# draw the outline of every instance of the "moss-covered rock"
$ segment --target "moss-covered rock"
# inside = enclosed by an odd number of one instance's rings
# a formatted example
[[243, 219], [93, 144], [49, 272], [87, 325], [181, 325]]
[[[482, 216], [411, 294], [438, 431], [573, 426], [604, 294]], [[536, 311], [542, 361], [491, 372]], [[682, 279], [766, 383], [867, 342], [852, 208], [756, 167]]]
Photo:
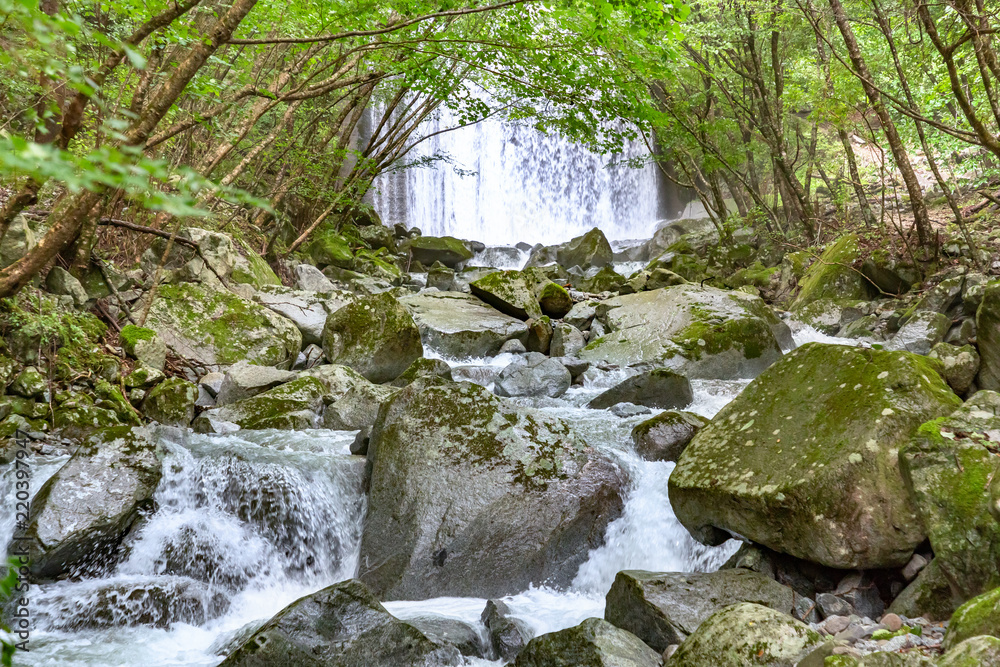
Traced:
[[517, 318], [507, 315], [484, 303], [479, 299], [469, 294], [458, 292], [427, 292], [421, 294], [400, 298], [400, 302], [410, 313], [419, 329], [423, 343], [451, 358], [483, 357], [496, 355], [505, 342], [516, 339], [524, 343], [527, 339], [528, 329], [526, 324]]
[[[180, 230], [177, 236], [196, 245], [197, 249], [188, 244], [175, 242], [171, 247], [171, 252], [163, 266], [165, 270], [165, 279], [169, 282], [191, 281], [202, 282], [219, 286], [231, 278], [239, 256], [232, 238], [223, 233], [192, 227]], [[141, 266], [148, 276], [154, 276], [168, 244], [168, 239], [156, 237], [141, 258]]]
[[349, 240], [339, 233], [334, 226], [327, 225], [320, 228], [314, 232], [310, 241], [305, 250], [311, 261], [318, 267], [332, 266], [344, 269], [353, 269], [355, 258]]
[[81, 438], [99, 430], [110, 427], [119, 426], [123, 424], [115, 411], [92, 405], [80, 405], [60, 406], [54, 410], [53, 420], [54, 426], [65, 437], [73, 439]]
[[564, 267], [578, 266], [584, 269], [591, 267], [602, 267], [613, 262], [613, 251], [605, 235], [599, 228], [595, 227], [582, 236], [578, 237], [559, 247], [556, 254], [558, 264]]
[[372, 432], [368, 455], [372, 467], [368, 511], [361, 543], [361, 578], [382, 599], [421, 599], [445, 595], [497, 597], [521, 591], [532, 583], [569, 584], [589, 550], [602, 544], [606, 525], [621, 513], [623, 480], [615, 464], [587, 447], [562, 420], [499, 399], [480, 386], [467, 383], [428, 384], [422, 379], [401, 390], [381, 411]]
[[818, 298], [795, 310], [795, 319], [827, 335], [837, 335], [841, 328], [844, 310], [855, 306], [858, 302], [825, 298]]
[[593, 409], [606, 409], [623, 402], [663, 409], [672, 409], [686, 406], [694, 399], [690, 381], [685, 377], [664, 367], [632, 376], [615, 386], [603, 392], [589, 402], [586, 407]]
[[956, 598], [949, 581], [936, 559], [932, 559], [892, 602], [887, 611], [910, 618], [922, 617], [935, 621], [946, 621], [964, 600]]
[[960, 606], [951, 617], [942, 645], [943, 649], [947, 652], [967, 639], [982, 635], [989, 635], [995, 637], [1000, 637], [1000, 588], [996, 588], [972, 599]]
[[926, 536], [899, 471], [898, 452], [922, 422], [952, 413], [961, 403], [936, 372], [935, 363], [917, 355], [812, 343], [793, 351], [755, 380], [695, 436], [682, 455], [669, 481], [671, 503], [679, 519], [699, 541], [716, 545], [734, 533], [775, 550], [830, 567], [866, 569], [906, 565], [915, 548]]
[[503, 313], [524, 320], [531, 318], [537, 318], [542, 316], [541, 308], [535, 297], [532, 280], [520, 271], [509, 270], [493, 272], [470, 283], [470, 289], [474, 295]]
[[934, 561], [951, 584], [951, 599], [961, 602], [1000, 585], [1000, 527], [990, 513], [989, 483], [1000, 473], [1000, 459], [995, 454], [995, 435], [1000, 427], [1000, 394], [981, 390], [950, 416], [927, 422], [919, 428], [910, 443], [900, 450], [900, 464], [907, 487], [916, 503], [917, 509], [935, 555]]
[[7, 388], [7, 391], [11, 394], [26, 398], [37, 398], [42, 396], [48, 387], [48, 382], [38, 369], [32, 366], [27, 366], [18, 373]]
[[194, 383], [178, 378], [168, 378], [151, 389], [146, 395], [142, 405], [142, 411], [148, 419], [170, 426], [187, 427], [194, 418], [195, 406], [198, 396], [198, 387]]
[[791, 589], [764, 575], [744, 569], [732, 569], [709, 573], [659, 573], [631, 570], [619, 572], [606, 598], [605, 619], [618, 627], [633, 633], [661, 654], [669, 645], [681, 643], [715, 612], [727, 606], [741, 602], [755, 603], [786, 614], [791, 613], [795, 596]]
[[456, 238], [448, 236], [441, 237], [421, 236], [409, 240], [402, 245], [401, 250], [409, 252], [413, 260], [429, 266], [436, 262], [440, 262], [450, 268], [454, 268], [459, 264], [473, 258], [473, 253], [464, 242]]
[[556, 319], [564, 317], [570, 310], [573, 306], [573, 301], [566, 289], [560, 285], [548, 280], [537, 293], [537, 301], [541, 309], [542, 313]]
[[440, 377], [450, 381], [452, 380], [451, 368], [445, 361], [438, 359], [430, 359], [422, 357], [416, 360], [397, 378], [392, 382], [392, 386], [401, 387], [407, 386], [416, 380], [423, 377]]
[[113, 564], [117, 547], [138, 517], [141, 510], [149, 505], [160, 478], [163, 453], [148, 429], [118, 427], [99, 431], [81, 445], [67, 463], [44, 484], [33, 499], [26, 533], [31, 571], [36, 579], [49, 580], [68, 574], [103, 569]]
[[281, 281], [264, 258], [255, 251], [247, 243], [240, 241], [239, 246], [242, 253], [237, 253], [231, 277], [232, 281], [239, 284], [248, 284], [256, 288], [268, 286], [281, 286]]
[[1000, 664], [1000, 639], [993, 636], [982, 635], [971, 637], [954, 645], [950, 650], [937, 661], [937, 667], [995, 667]]
[[323, 403], [322, 397], [328, 390], [326, 385], [317, 378], [306, 376], [286, 383], [252, 397], [204, 412], [195, 420], [193, 425], [196, 431], [209, 433], [224, 430], [226, 424], [234, 424], [245, 429], [265, 429], [302, 430], [316, 427]]
[[323, 427], [336, 430], [357, 430], [372, 426], [382, 405], [389, 401], [398, 392], [395, 388], [370, 382], [352, 369], [344, 366], [330, 365], [322, 365], [304, 372], [306, 376], [315, 378], [324, 384], [326, 390], [323, 396], [325, 407], [323, 415]]
[[667, 410], [636, 425], [630, 432], [636, 451], [643, 459], [653, 461], [668, 461], [675, 462], [697, 432], [710, 422], [705, 418], [693, 413]]
[[175, 353], [211, 370], [219, 370], [241, 360], [261, 365], [286, 367], [294, 361], [301, 347], [303, 337], [294, 323], [270, 310], [222, 289], [193, 283], [161, 284], [146, 323]]
[[976, 318], [977, 345], [981, 359], [980, 371], [977, 377], [977, 385], [982, 389], [1000, 391], [1000, 284], [986, 286], [983, 292], [982, 300], [977, 311]]
[[385, 667], [426, 667], [430, 665], [460, 665], [462, 661], [459, 651], [453, 647], [442, 647], [433, 642], [413, 626], [391, 616], [366, 587], [355, 579], [333, 585], [295, 601], [268, 621], [222, 662], [222, 667], [322, 667], [331, 665]]
[[772, 667], [793, 667], [804, 653], [821, 642], [821, 636], [808, 626], [788, 615], [760, 605], [751, 603], [738, 603], [719, 610], [702, 623], [679, 647], [666, 663], [667, 667], [716, 667], [720, 665], [748, 667], [756, 665]]
[[386, 382], [394, 379], [404, 372], [411, 363], [423, 355], [420, 332], [410, 313], [391, 294], [384, 293], [361, 298], [328, 316], [323, 332], [323, 351], [331, 363], [352, 367], [372, 382]]
[[856, 300], [868, 299], [869, 293], [869, 283], [862, 273], [852, 266], [861, 257], [857, 236], [848, 233], [828, 247], [822, 254], [806, 271], [799, 283], [800, 291], [792, 306], [792, 310], [796, 311], [807, 304], [821, 298]]
[[971, 345], [958, 346], [942, 342], [934, 346], [928, 356], [941, 362], [943, 367], [941, 374], [951, 387], [960, 395], [964, 395], [970, 388], [979, 370], [980, 364], [980, 357], [975, 347]]
[[588, 271], [581, 277], [573, 277], [572, 282], [574, 287], [579, 290], [585, 292], [599, 294], [605, 292], [617, 292], [626, 281], [624, 277], [613, 269], [611, 266], [604, 266], [599, 270], [592, 274]]
[[759, 297], [691, 284], [687, 284], [608, 299], [598, 306], [598, 317], [604, 319], [611, 332], [591, 342], [578, 354], [582, 359], [626, 366], [667, 367], [692, 378], [728, 379], [755, 376], [780, 358], [782, 346], [790, 347], [792, 343], [789, 329]]
[[658, 667], [661, 663], [660, 655], [651, 649], [634, 635], [599, 618], [588, 618], [577, 626], [533, 638], [518, 655], [512, 667]]

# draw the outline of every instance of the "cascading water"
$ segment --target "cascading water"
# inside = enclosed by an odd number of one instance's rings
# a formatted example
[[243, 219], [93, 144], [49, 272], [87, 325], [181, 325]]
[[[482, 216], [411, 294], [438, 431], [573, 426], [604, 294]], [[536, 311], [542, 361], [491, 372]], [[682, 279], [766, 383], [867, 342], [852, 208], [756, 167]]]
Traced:
[[[650, 237], [658, 220], [680, 216], [688, 200], [664, 182], [653, 163], [635, 169], [623, 163], [630, 159], [648, 157], [646, 146], [638, 141], [627, 145], [622, 155], [600, 156], [556, 135], [545, 135], [534, 128], [491, 120], [435, 135], [418, 145], [406, 158], [411, 164], [437, 156], [446, 158], [381, 176], [374, 184], [373, 203], [385, 222], [420, 228], [425, 235], [448, 235], [480, 241], [488, 245], [513, 245], [519, 242], [552, 244], [564, 242], [597, 226], [612, 240]], [[455, 119], [446, 113], [426, 123], [419, 134], [431, 134], [456, 125]]]

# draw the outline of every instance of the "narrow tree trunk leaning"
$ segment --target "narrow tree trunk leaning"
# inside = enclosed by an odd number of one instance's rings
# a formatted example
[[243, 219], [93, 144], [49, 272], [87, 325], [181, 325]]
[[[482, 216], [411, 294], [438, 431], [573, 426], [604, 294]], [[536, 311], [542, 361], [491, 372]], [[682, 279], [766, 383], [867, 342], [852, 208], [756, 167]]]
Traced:
[[829, 0], [835, 21], [842, 35], [853, 66], [869, 101], [878, 118], [908, 192], [920, 246], [927, 247], [931, 241], [930, 222], [921, 187], [895, 125], [884, 104], [880, 93], [874, 85], [873, 80], [840, 0]]

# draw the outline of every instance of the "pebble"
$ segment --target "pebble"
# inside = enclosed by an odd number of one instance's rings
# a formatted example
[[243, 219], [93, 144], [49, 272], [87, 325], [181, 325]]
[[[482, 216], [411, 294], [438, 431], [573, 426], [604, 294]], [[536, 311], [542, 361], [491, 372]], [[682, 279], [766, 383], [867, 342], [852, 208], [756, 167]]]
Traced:
[[888, 613], [881, 618], [880, 622], [885, 628], [891, 632], [896, 632], [903, 626], [902, 619], [896, 614], [892, 613]]
[[846, 629], [850, 625], [851, 621], [850, 616], [831, 616], [826, 619], [822, 625], [823, 631], [830, 635], [834, 635]]

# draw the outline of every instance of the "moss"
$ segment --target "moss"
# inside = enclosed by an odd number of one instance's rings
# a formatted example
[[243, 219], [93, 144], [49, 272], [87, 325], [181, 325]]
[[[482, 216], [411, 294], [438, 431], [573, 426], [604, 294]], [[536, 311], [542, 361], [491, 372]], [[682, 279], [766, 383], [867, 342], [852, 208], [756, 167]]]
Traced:
[[959, 607], [951, 618], [942, 646], [947, 652], [961, 642], [969, 638], [981, 635], [987, 635], [996, 636], [1000, 635], [1000, 587], [974, 598]]
[[806, 272], [800, 283], [800, 292], [792, 306], [793, 311], [811, 302], [821, 298], [844, 299], [864, 299], [868, 297], [867, 282], [861, 274], [853, 269], [853, 264], [861, 257], [857, 237], [851, 233], [842, 237], [826, 249], [820, 257]]
[[239, 242], [244, 254], [242, 261], [237, 263], [233, 270], [231, 277], [235, 283], [248, 284], [258, 288], [267, 285], [282, 285], [281, 281], [266, 260], [245, 243]]
[[133, 324], [128, 324], [121, 329], [120, 336], [127, 349], [130, 347], [134, 348], [135, 344], [141, 341], [146, 341], [151, 340], [156, 337], [156, 332], [150, 329], [144, 327], [140, 327]]
[[542, 315], [541, 307], [536, 299], [528, 279], [522, 272], [510, 270], [490, 273], [470, 283], [470, 288], [473, 294], [490, 305], [507, 314], [521, 319], [536, 318]]
[[1000, 664], [1000, 639], [992, 636], [982, 635], [967, 639], [951, 648], [938, 662], [938, 667], [982, 667]]
[[334, 226], [326, 225], [315, 231], [306, 251], [315, 264], [319, 266], [333, 265], [339, 268], [350, 269], [354, 267], [354, 255], [349, 242]]

